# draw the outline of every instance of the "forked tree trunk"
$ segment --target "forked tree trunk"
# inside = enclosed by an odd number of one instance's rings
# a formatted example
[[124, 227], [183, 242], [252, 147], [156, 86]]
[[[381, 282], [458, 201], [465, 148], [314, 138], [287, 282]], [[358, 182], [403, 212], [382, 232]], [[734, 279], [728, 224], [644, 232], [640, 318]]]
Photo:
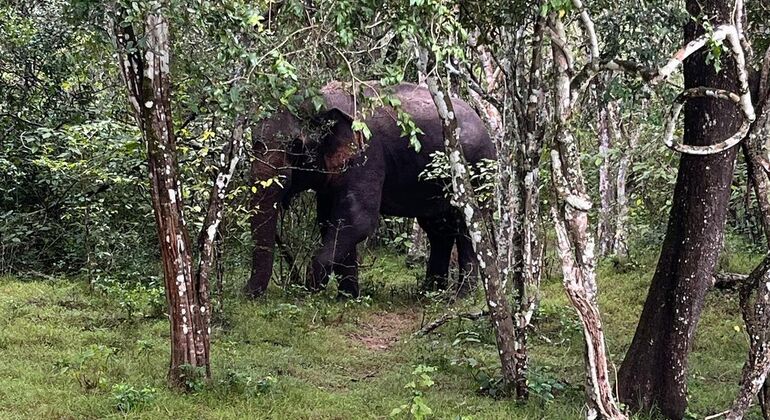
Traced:
[[[553, 26], [552, 51], [555, 72], [554, 89], [556, 130], [554, 148], [551, 152], [551, 174], [557, 200], [551, 212], [555, 227], [557, 248], [562, 265], [564, 287], [571, 304], [576, 309], [582, 324], [585, 341], [586, 390], [588, 407], [587, 419], [625, 419], [615, 400], [610, 382], [610, 374], [601, 318], [598, 303], [598, 294], [595, 270], [596, 262], [593, 237], [589, 229], [588, 211], [592, 207], [582, 172], [577, 142], [570, 130], [570, 120], [573, 113], [574, 100], [579, 93], [573, 91], [568, 73], [570, 60], [564, 46], [567, 38], [561, 18], [557, 15], [552, 15]], [[581, 23], [591, 39], [592, 61], [598, 60], [598, 47], [593, 30], [593, 23], [579, 0], [573, 0], [574, 7], [581, 11]]]
[[[677, 419], [684, 417], [687, 404], [687, 359], [701, 311], [722, 244], [724, 224], [732, 179], [736, 147], [716, 154], [705, 156], [685, 155], [681, 157], [668, 227], [657, 267], [634, 338], [619, 372], [619, 390], [622, 400], [635, 410], [647, 410], [656, 405], [664, 416]], [[713, 98], [696, 98], [686, 103], [684, 143], [688, 145], [709, 145], [717, 143], [737, 132], [741, 122], [740, 110], [730, 102]], [[699, 51], [685, 61], [684, 71], [686, 88], [708, 86], [739, 92], [735, 61], [726, 55], [719, 73], [707, 62], [705, 52]], [[687, 0], [687, 10], [693, 18], [685, 28], [686, 42], [703, 33], [703, 28], [698, 24], [700, 16], [713, 16], [716, 23], [731, 22], [733, 3], [719, 0]]]
[[201, 374], [210, 377], [208, 306], [208, 285], [196, 282], [193, 273], [190, 241], [183, 217], [183, 207], [178, 175], [175, 138], [171, 115], [169, 62], [170, 57], [169, 26], [160, 9], [147, 14], [144, 21], [144, 39], [147, 47], [142, 49], [131, 25], [123, 27], [124, 10], [118, 10], [115, 26], [116, 39], [123, 77], [128, 89], [128, 97], [147, 147], [151, 186], [151, 195], [160, 247], [171, 331], [171, 356], [168, 380], [172, 387], [185, 388], [185, 377]]

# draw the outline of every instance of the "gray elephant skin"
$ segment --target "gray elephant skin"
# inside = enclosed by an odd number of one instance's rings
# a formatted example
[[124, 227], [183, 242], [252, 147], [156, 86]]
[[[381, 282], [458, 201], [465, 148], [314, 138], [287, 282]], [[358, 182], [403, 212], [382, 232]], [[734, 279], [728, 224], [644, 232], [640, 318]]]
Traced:
[[[457, 244], [460, 273], [459, 288], [465, 290], [472, 280], [477, 261], [461, 214], [450, 204], [443, 181], [423, 179], [420, 175], [431, 160], [433, 152], [444, 150], [442, 123], [426, 86], [404, 83], [386, 88], [368, 83], [363, 95], [375, 98], [386, 93], [399, 99], [401, 111], [408, 113], [423, 133], [417, 137], [422, 147], [417, 153], [397, 125], [397, 111], [388, 105], [366, 110], [364, 121], [372, 134], [365, 141], [360, 131], [354, 131], [352, 126], [357, 104], [343, 83], [333, 82], [321, 89], [326, 109], [302, 119], [285, 110], [259, 122], [253, 128], [253, 158], [250, 173], [257, 189], [252, 198], [252, 236], [254, 243], [251, 275], [245, 288], [247, 295], [255, 297], [265, 293], [271, 276], [278, 214], [294, 195], [305, 190], [315, 190], [322, 246], [315, 252], [305, 285], [314, 292], [325, 287], [332, 272], [337, 280], [340, 293], [355, 297], [359, 296], [357, 245], [375, 231], [381, 214], [415, 218], [427, 234], [430, 247], [426, 278], [430, 287], [446, 288], [452, 247]], [[452, 98], [454, 110], [460, 129], [463, 152], [469, 164], [475, 165], [484, 159], [495, 159], [495, 148], [482, 121], [470, 105], [458, 98]], [[266, 187], [264, 181], [279, 176], [281, 185], [274, 182]]]

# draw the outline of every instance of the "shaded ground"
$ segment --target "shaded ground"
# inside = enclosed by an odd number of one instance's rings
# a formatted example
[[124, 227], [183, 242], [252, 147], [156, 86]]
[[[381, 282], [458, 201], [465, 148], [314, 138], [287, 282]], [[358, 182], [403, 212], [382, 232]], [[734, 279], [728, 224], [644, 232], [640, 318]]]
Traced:
[[[393, 409], [410, 401], [410, 391], [405, 388], [416, 365], [435, 366], [433, 387], [425, 391], [425, 401], [439, 419], [575, 419], [583, 416], [582, 340], [576, 315], [567, 305], [557, 278], [544, 281], [544, 300], [532, 338], [533, 367], [529, 382], [534, 394], [528, 404], [518, 404], [480, 394], [478, 390], [498, 374], [494, 336], [486, 320], [449, 322], [427, 338], [410, 337], [423, 319], [430, 320], [447, 310], [447, 303], [412, 292], [422, 269], [404, 270], [402, 258], [383, 254], [364, 272], [364, 288], [372, 297], [351, 302], [336, 302], [333, 290], [319, 296], [286, 295], [275, 289], [264, 301], [250, 302], [233, 297], [228, 298], [213, 330], [213, 380], [210, 384], [195, 383], [200, 391], [185, 396], [164, 389], [168, 347], [168, 323], [161, 317], [128, 316], [121, 299], [91, 293], [82, 281], [0, 278], [0, 419], [87, 419], [124, 417], [115, 407], [123, 388], [146, 389], [154, 396], [136, 404], [125, 417], [135, 419], [187, 418], [204, 419], [385, 419]], [[715, 291], [709, 297], [690, 362], [691, 418], [700, 418], [725, 410], [735, 393], [747, 346], [735, 295]], [[651, 275], [650, 269], [640, 268], [619, 274], [611, 264], [603, 264], [599, 271], [602, 309], [612, 361], [617, 367], [629, 343]], [[748, 272], [755, 260], [751, 258], [731, 259], [729, 270]], [[465, 301], [463, 310], [481, 307], [482, 298], [477, 295], [475, 301]], [[245, 276], [234, 273], [227, 277], [234, 290]], [[653, 267], [654, 256], [637, 262], [640, 267]]]

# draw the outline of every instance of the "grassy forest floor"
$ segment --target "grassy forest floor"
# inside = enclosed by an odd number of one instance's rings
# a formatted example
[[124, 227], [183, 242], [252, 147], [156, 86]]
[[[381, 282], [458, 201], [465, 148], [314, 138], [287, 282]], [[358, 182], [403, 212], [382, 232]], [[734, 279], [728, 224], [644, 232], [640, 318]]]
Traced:
[[[411, 391], [404, 386], [414, 379], [412, 372], [418, 364], [437, 368], [428, 374], [436, 384], [424, 390], [425, 405], [440, 419], [578, 419], [582, 413], [582, 339], [578, 319], [566, 302], [554, 263], [544, 283], [542, 307], [531, 340], [533, 396], [524, 405], [480, 393], [480, 386], [493, 390], [488, 376], [497, 377], [494, 338], [487, 321], [452, 321], [425, 338], [410, 337], [422, 324], [447, 311], [448, 303], [439, 297], [420, 295], [415, 287], [423, 268], [406, 268], [402, 257], [378, 252], [378, 258], [367, 261], [361, 280], [369, 298], [337, 303], [333, 291], [313, 297], [283, 293], [276, 288], [266, 299], [252, 302], [234, 296], [245, 275], [231, 272], [227, 279], [233, 290], [213, 329], [212, 357], [213, 382], [206, 384], [190, 380], [199, 391], [184, 395], [165, 389], [169, 329], [163, 316], [129, 318], [114, 299], [89, 290], [85, 281], [0, 277], [0, 418], [69, 419], [123, 417], [133, 418], [260, 419], [334, 419], [387, 418], [393, 409], [411, 401]], [[735, 293], [715, 291], [709, 295], [691, 358], [690, 381], [690, 413], [694, 419], [725, 410], [734, 396], [747, 345]], [[631, 339], [655, 264], [654, 254], [636, 261], [637, 268], [619, 272], [609, 261], [599, 267], [600, 299], [611, 358], [617, 367]], [[726, 269], [748, 273], [759, 257], [735, 257], [724, 263]], [[456, 305], [464, 310], [483, 307], [480, 291], [475, 300]], [[117, 409], [117, 403], [134, 405], [125, 414]]]

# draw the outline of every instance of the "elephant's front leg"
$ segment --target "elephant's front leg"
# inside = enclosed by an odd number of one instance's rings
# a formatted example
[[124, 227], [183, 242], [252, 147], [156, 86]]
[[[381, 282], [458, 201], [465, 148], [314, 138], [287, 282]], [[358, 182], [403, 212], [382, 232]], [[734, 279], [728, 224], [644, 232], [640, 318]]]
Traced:
[[[358, 273], [356, 245], [374, 232], [378, 221], [380, 197], [378, 185], [366, 189], [362, 184], [358, 190], [342, 191], [326, 196], [327, 200], [323, 206], [319, 201], [319, 206], [324, 212], [329, 211], [322, 229], [322, 246], [315, 255], [312, 262], [307, 284], [308, 290], [317, 291], [323, 289], [328, 282], [329, 277], [333, 272], [337, 277], [340, 292], [358, 298], [359, 292], [357, 275]], [[324, 207], [328, 203], [329, 207]]]
[[337, 220], [337, 225], [327, 228], [327, 234], [323, 235], [322, 246], [312, 260], [310, 273], [307, 286], [310, 291], [319, 291], [325, 288], [332, 272], [338, 282], [338, 289], [341, 293], [355, 298], [359, 296], [357, 255], [356, 248], [357, 244], [367, 237], [375, 229], [365, 229], [355, 226], [344, 220]]

